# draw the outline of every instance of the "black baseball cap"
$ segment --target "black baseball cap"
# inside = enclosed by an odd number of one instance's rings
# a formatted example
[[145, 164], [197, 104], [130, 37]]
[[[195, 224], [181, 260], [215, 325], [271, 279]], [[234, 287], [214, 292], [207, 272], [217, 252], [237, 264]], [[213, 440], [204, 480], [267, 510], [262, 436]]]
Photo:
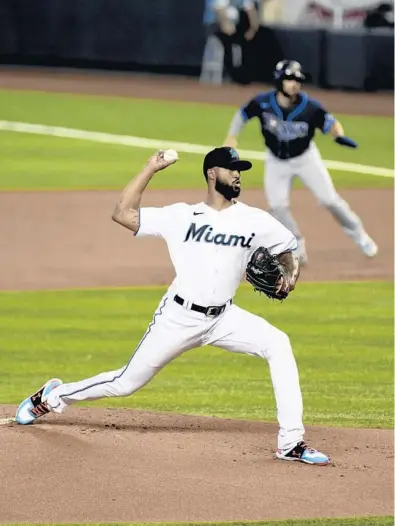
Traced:
[[232, 170], [245, 171], [249, 171], [252, 167], [252, 162], [245, 160], [240, 160], [239, 156], [236, 150], [230, 147], [224, 147], [219, 147], [212, 150], [205, 156], [203, 164], [203, 173], [207, 178], [207, 173], [208, 169], [216, 167], [220, 167]]

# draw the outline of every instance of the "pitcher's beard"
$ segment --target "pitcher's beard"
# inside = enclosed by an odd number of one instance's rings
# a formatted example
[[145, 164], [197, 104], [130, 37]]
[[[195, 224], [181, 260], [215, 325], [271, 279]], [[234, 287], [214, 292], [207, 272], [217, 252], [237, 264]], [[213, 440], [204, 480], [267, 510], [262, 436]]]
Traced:
[[216, 182], [215, 187], [216, 191], [220, 193], [226, 200], [230, 201], [235, 198], [237, 198], [240, 194], [241, 189], [239, 188], [235, 188], [232, 186], [224, 183], [217, 179]]

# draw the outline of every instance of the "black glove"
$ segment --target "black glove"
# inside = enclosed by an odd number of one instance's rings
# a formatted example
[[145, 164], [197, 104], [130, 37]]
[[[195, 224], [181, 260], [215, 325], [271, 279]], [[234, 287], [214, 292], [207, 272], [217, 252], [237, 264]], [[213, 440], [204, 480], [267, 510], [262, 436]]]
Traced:
[[346, 146], [352, 148], [357, 148], [358, 146], [358, 144], [356, 142], [349, 138], [344, 136], [339, 136], [335, 138], [335, 142], [339, 144], [339, 145]]
[[269, 251], [264, 247], [259, 247], [252, 255], [246, 267], [246, 279], [254, 288], [254, 290], [264, 294], [272, 299], [280, 300], [284, 300], [289, 294], [288, 290], [282, 290], [277, 293], [280, 278], [287, 279], [285, 269], [275, 256], [271, 255]]

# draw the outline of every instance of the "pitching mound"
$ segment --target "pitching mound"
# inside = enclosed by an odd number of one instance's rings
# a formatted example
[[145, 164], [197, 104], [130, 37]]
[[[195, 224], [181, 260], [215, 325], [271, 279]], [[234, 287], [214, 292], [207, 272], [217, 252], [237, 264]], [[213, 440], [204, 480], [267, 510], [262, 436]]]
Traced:
[[[277, 426], [273, 424], [115, 409], [72, 408], [64, 416], [50, 415], [33, 426], [0, 425], [0, 438], [3, 453], [0, 486], [2, 501], [0, 521], [86, 522], [93, 521], [202, 521], [366, 515], [390, 515], [393, 511], [393, 439], [391, 430], [361, 430], [318, 428], [307, 428], [307, 436], [312, 443], [331, 455], [333, 462], [329, 467], [314, 467], [298, 463], [273, 460]], [[0, 408], [0, 417], [13, 416], [16, 408], [4, 406]]]

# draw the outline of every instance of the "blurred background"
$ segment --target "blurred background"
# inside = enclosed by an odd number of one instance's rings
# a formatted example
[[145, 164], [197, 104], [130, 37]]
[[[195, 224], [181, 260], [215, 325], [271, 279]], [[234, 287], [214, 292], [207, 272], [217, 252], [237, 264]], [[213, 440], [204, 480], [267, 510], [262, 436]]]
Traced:
[[301, 62], [310, 74], [310, 82], [319, 87], [364, 90], [393, 90], [394, 65], [393, 42], [393, 0], [383, 3], [370, 0], [123, 0], [85, 0], [81, 2], [66, 0], [0, 0], [0, 59], [3, 64], [12, 64], [115, 69], [186, 75], [200, 78], [202, 82], [212, 83], [235, 82], [243, 84], [270, 81], [275, 62], [287, 56]]

